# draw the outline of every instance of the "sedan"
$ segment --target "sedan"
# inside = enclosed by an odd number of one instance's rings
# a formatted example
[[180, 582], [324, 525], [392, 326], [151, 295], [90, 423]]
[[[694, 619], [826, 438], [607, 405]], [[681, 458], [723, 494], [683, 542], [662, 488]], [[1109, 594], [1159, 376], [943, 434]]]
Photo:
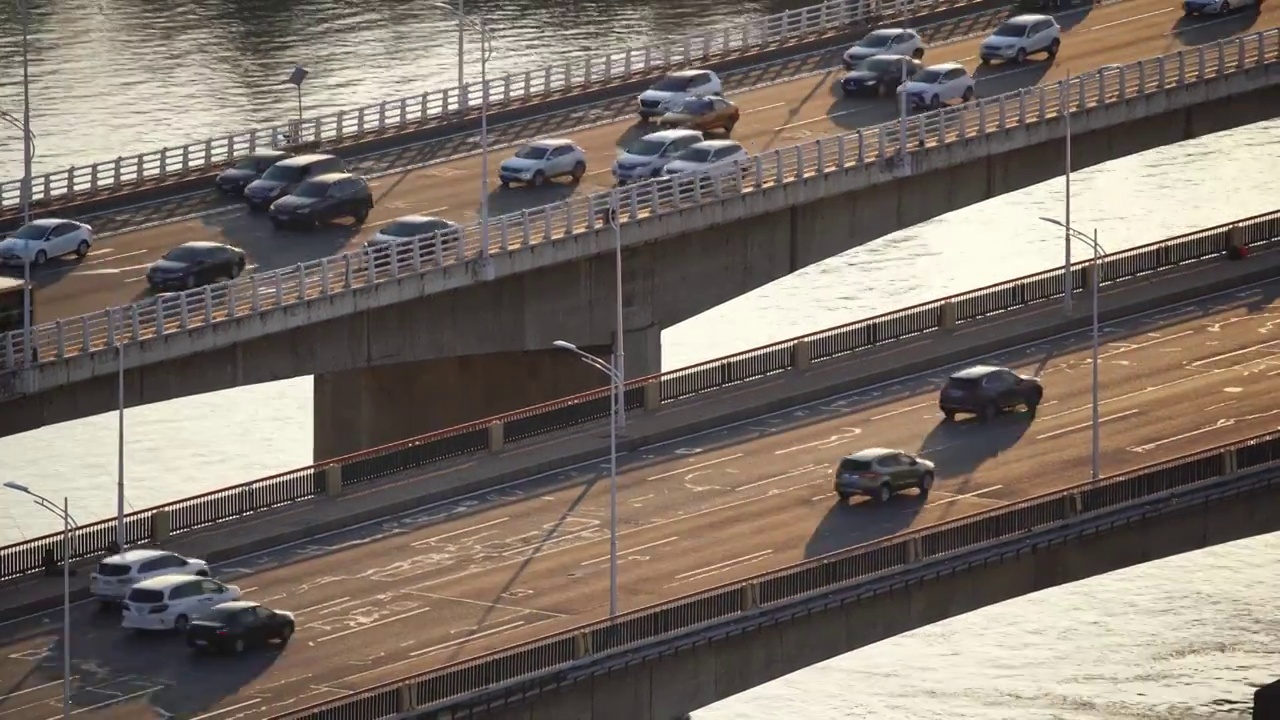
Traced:
[[85, 257], [96, 239], [92, 227], [86, 224], [71, 220], [52, 218], [42, 218], [26, 224], [0, 243], [0, 264], [40, 266], [50, 259], [72, 254], [79, 258]]
[[513, 157], [500, 164], [499, 179], [504, 188], [515, 181], [536, 187], [543, 185], [549, 178], [568, 177], [576, 184], [587, 172], [585, 151], [575, 143], [566, 139], [554, 138], [530, 142], [519, 149]]
[[244, 251], [237, 247], [212, 242], [199, 241], [185, 243], [172, 249], [149, 266], [146, 277], [149, 286], [156, 291], [189, 289], [233, 279], [239, 276], [246, 267], [247, 259]]
[[696, 97], [688, 98], [663, 106], [664, 113], [658, 118], [658, 123], [669, 127], [690, 129], [702, 131], [722, 130], [726, 136], [730, 134], [740, 118], [740, 110], [735, 104], [722, 97]]
[[364, 243], [365, 250], [374, 251], [400, 243], [411, 245], [425, 241], [433, 242], [438, 236], [451, 237], [457, 235], [461, 227], [458, 223], [434, 216], [411, 215], [398, 218], [379, 231]]
[[834, 482], [834, 489], [841, 501], [845, 502], [855, 495], [870, 496], [878, 502], [886, 502], [897, 492], [907, 489], [917, 489], [921, 495], [927, 495], [933, 485], [935, 477], [935, 463], [897, 450], [882, 448], [870, 448], [844, 457], [838, 465]]
[[920, 71], [898, 90], [907, 94], [907, 101], [912, 108], [923, 108], [936, 109], [956, 101], [967, 102], [973, 98], [975, 90], [975, 81], [966, 68], [958, 63], [947, 63], [928, 67]]
[[199, 652], [204, 651], [241, 653], [251, 647], [264, 646], [276, 641], [281, 647], [287, 644], [295, 630], [295, 619], [293, 614], [285, 611], [274, 610], [255, 602], [237, 600], [216, 605], [200, 618], [189, 623], [186, 633], [187, 646]]
[[841, 82], [842, 91], [848, 96], [867, 95], [877, 95], [884, 96], [894, 93], [904, 81], [908, 81], [920, 71], [921, 63], [907, 56], [878, 55], [865, 60], [852, 71], [845, 75]]

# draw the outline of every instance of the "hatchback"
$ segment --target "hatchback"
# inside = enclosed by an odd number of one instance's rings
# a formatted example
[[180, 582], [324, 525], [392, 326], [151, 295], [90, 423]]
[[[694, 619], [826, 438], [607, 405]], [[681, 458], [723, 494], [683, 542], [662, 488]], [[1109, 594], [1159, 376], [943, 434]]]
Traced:
[[706, 97], [698, 96], [686, 98], [663, 106], [664, 114], [658, 118], [658, 123], [667, 127], [691, 129], [700, 131], [721, 130], [727, 137], [740, 119], [740, 110], [735, 104], [722, 97]]

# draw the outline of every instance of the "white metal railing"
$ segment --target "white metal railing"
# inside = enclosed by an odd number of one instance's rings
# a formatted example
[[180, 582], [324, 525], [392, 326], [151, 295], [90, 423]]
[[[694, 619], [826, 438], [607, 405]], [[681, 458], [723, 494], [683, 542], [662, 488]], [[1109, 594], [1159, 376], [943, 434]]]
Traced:
[[[822, 3], [722, 28], [705, 35], [690, 35], [658, 44], [626, 49], [488, 80], [487, 84], [476, 82], [320, 116], [82, 166], [33, 177], [33, 199], [38, 202], [56, 201], [78, 194], [90, 194], [176, 178], [222, 166], [234, 158], [254, 151], [299, 143], [343, 144], [369, 134], [401, 130], [456, 118], [459, 113], [477, 110], [486, 96], [492, 111], [546, 100], [549, 96], [613, 84], [667, 70], [734, 55], [741, 55], [847, 29], [852, 22], [907, 16], [943, 8], [972, 4], [978, 0], [828, 0]], [[20, 205], [22, 179], [0, 182], [0, 211], [16, 209]]]
[[[200, 327], [342, 293], [476, 258], [479, 254], [483, 227], [477, 223], [447, 236], [382, 248], [371, 255], [359, 250], [199, 289], [159, 296], [149, 301], [34, 326], [27, 352], [19, 330], [0, 337], [0, 368], [12, 368], [24, 362], [24, 355], [43, 363]], [[896, 121], [757, 154], [718, 178], [661, 178], [490, 219], [488, 230], [490, 254], [508, 253], [602, 227], [611, 207], [617, 207], [621, 225], [687, 208], [888, 159], [897, 151], [900, 124]], [[1280, 59], [1280, 28], [1268, 30], [1121, 66], [1112, 66], [1062, 81], [910, 117], [906, 134], [912, 150], [950, 144], [1007, 128], [1057, 118], [1064, 108], [1076, 113], [1089, 108], [1199, 82]]]

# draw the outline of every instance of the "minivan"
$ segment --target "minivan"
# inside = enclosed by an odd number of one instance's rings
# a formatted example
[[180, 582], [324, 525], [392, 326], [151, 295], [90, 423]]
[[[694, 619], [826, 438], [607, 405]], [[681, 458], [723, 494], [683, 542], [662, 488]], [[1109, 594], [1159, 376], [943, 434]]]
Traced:
[[250, 209], [259, 211], [268, 209], [276, 200], [288, 194], [302, 182], [325, 174], [346, 172], [346, 166], [342, 159], [328, 154], [308, 154], [285, 159], [276, 163], [266, 170], [259, 179], [253, 181], [245, 187], [243, 195]]

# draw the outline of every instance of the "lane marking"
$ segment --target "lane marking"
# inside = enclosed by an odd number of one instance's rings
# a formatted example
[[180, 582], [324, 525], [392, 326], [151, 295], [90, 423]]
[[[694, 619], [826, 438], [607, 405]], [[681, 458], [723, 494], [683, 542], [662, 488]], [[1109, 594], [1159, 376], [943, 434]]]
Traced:
[[1275, 340], [1248, 347], [1238, 350], [1214, 356], [1197, 361], [1188, 364], [1189, 367], [1197, 367], [1209, 363], [1254, 351], [1263, 349], [1280, 342], [1280, 340]]
[[772, 104], [754, 108], [742, 111], [741, 115], [742, 114], [747, 114], [760, 111], [767, 110], [783, 106], [788, 103], [782, 102]]
[[748, 560], [765, 556], [773, 553], [773, 549], [768, 549], [748, 555], [690, 571], [672, 576], [679, 579], [721, 568]]
[[[165, 686], [161, 685], [157, 685], [143, 690], [82, 708], [71, 711], [69, 714], [73, 715], [120, 703], [164, 688]], [[46, 719], [47, 720], [60, 720], [64, 716], [60, 714]]]
[[[620, 558], [625, 553], [630, 553], [658, 546], [678, 539], [679, 536], [672, 536], [665, 539], [643, 545], [633, 548], [619, 549], [618, 554]], [[610, 559], [611, 555], [606, 555], [586, 561], [580, 563], [580, 567], [605, 561]]]
[[410, 588], [403, 590], [415, 595], [468, 604], [478, 605], [484, 607], [491, 607], [516, 611], [523, 613], [537, 613], [559, 618], [568, 616], [564, 614], [530, 608], [518, 607], [504, 604], [438, 594], [414, 590]]
[[[1037, 440], [1048, 438], [1089, 427], [1093, 424], [1089, 421], [1068, 427], [1056, 430], [1036, 436]], [[1125, 412], [1099, 418], [1100, 424], [1108, 421], [1135, 414], [1140, 412], [1140, 409], [1133, 409]]]
[[652, 481], [680, 474], [688, 473], [689, 471], [715, 464], [743, 457], [743, 453], [736, 454], [690, 466], [646, 478], [646, 481]]
[[997, 500], [991, 500], [987, 498], [978, 498], [977, 496], [1003, 488], [1003, 484], [982, 489], [965, 494], [955, 495], [951, 497], [931, 503], [927, 503], [926, 508], [957, 501], [964, 499], [977, 499], [988, 500], [992, 502], [1002, 502]]
[[[264, 698], [256, 698], [241, 703], [195, 717], [193, 720], [204, 720], [211, 718], [239, 709], [247, 707], [263, 702]], [[269, 686], [261, 686], [265, 688]]]
[[913, 410], [929, 406], [933, 404], [932, 402], [923, 402], [918, 404], [885, 413], [872, 417], [871, 420], [877, 420], [882, 419]]
[[808, 472], [825, 468], [825, 465], [818, 465], [808, 465], [798, 469], [790, 471], [786, 473], [744, 485], [734, 488], [735, 492], [756, 487], [760, 485], [802, 474]]
[[492, 629], [477, 633], [471, 635], [410, 653], [411, 657], [415, 658], [419, 656], [470, 642], [478, 638], [487, 636], [513, 629], [526, 624], [526, 621], [517, 621]]
[[[0, 697], [0, 702], [10, 698], [16, 697], [20, 695], [56, 685], [61, 685], [63, 680], [56, 680], [47, 683], [8, 693]], [[80, 676], [72, 676], [73, 684]], [[0, 713], [2, 715], [6, 713]]]
[[824, 440], [807, 443], [777, 451], [773, 454], [779, 455], [789, 453], [795, 451], [814, 447], [823, 448], [829, 448], [841, 443], [843, 441], [861, 434], [861, 429], [857, 428], [837, 428], [847, 432], [833, 435]]
[[[829, 119], [871, 110], [878, 108], [880, 106], [870, 106], [866, 107], [860, 107], [833, 113], [826, 114], [821, 116], [773, 128], [774, 131], [779, 131]], [[840, 132], [848, 132], [843, 130]]]
[[1130, 22], [1171, 12], [1172, 8], [1163, 9], [1119, 20], [1097, 25], [1086, 29], [1086, 31], [1094, 31], [1123, 24]]
[[510, 517], [504, 517], [495, 520], [472, 526], [411, 543], [412, 547], [420, 547], [431, 544], [435, 541], [454, 536], [464, 533], [488, 527], [505, 522], [511, 519]]
[[1238, 418], [1231, 418], [1220, 420], [1210, 425], [1172, 437], [1142, 445], [1130, 447], [1130, 451], [1142, 453], [1168, 443], [1179, 441], [1203, 433], [1235, 425], [1237, 422], [1255, 420], [1280, 414], [1280, 409]]
[[348, 595], [344, 597], [315, 605], [299, 610], [293, 612], [293, 614], [297, 615], [326, 607], [347, 601], [351, 599]]
[[[144, 249], [120, 254], [111, 257], [87, 261], [83, 261], [78, 264], [78, 267], [82, 267], [88, 265], [94, 265], [109, 262], [113, 262], [119, 259], [145, 253], [150, 252], [148, 249]], [[91, 252], [90, 255], [95, 254]]]
[[398, 616], [391, 617], [365, 625], [339, 632], [335, 634], [320, 638], [314, 641], [315, 643], [323, 642], [382, 625], [391, 622], [402, 620], [432, 609], [429, 607], [424, 607]]
[[758, 554], [751, 555], [704, 569], [704, 571], [694, 575], [684, 574], [679, 581], [665, 585], [664, 589], [695, 581], [724, 572], [737, 569], [767, 558], [772, 554], [774, 550], [768, 550]]

